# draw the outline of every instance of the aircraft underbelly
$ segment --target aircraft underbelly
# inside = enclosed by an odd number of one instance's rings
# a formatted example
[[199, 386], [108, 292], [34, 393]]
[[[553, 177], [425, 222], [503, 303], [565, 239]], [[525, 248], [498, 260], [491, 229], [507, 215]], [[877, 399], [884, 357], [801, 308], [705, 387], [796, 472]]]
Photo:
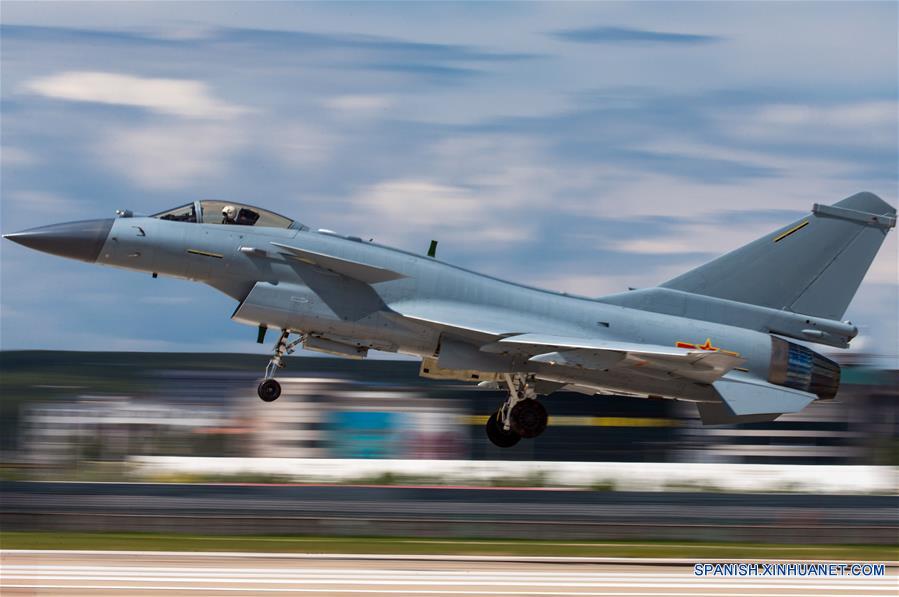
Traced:
[[645, 376], [635, 373], [604, 371], [586, 371], [569, 368], [547, 367], [537, 367], [535, 372], [538, 377], [544, 380], [576, 385], [593, 389], [598, 393], [605, 393], [621, 395], [653, 396], [699, 402], [717, 402], [718, 400], [710, 385], [672, 377], [666, 379]]
[[238, 307], [232, 316], [232, 320], [254, 326], [263, 325], [271, 328], [288, 329], [338, 341], [355, 343], [374, 349], [421, 355], [433, 353], [437, 342], [437, 334], [426, 328], [412, 324], [402, 326], [384, 315], [383, 311], [348, 311], [334, 308], [327, 299], [306, 286], [298, 284], [258, 282]]
[[345, 323], [309, 288], [300, 284], [258, 282], [240, 304], [232, 317], [235, 321], [252, 325], [266, 325], [270, 327], [298, 330], [314, 329], [319, 332], [346, 331], [349, 326]]

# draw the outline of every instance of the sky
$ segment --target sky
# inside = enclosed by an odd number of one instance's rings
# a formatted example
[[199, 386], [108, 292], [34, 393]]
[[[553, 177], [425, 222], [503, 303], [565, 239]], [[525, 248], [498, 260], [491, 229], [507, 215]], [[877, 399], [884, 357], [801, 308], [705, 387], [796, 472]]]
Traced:
[[[0, 224], [4, 233], [57, 222], [113, 216], [117, 208], [150, 214], [200, 198], [230, 199], [273, 209], [306, 224], [424, 253], [435, 238], [444, 261], [525, 284], [593, 296], [653, 286], [800, 217], [815, 203], [830, 204], [864, 189], [897, 204], [897, 6], [896, 2], [370, 3], [23, 3], [4, 1], [0, 18]], [[61, 259], [0, 242], [0, 349], [261, 352], [254, 329], [229, 321], [234, 301], [200, 285]], [[861, 330], [853, 349], [890, 355], [897, 353], [897, 242], [893, 231], [846, 314]]]

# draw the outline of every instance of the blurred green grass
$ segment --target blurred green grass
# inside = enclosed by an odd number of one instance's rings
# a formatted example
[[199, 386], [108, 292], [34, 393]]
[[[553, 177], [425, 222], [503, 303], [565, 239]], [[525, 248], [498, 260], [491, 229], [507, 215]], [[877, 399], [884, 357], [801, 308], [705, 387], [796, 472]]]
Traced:
[[573, 557], [648, 557], [694, 559], [698, 560], [746, 559], [844, 560], [849, 561], [899, 561], [899, 545], [810, 545], [739, 543], [620, 541], [612, 542], [551, 541], [351, 537], [330, 537], [275, 535], [267, 536], [207, 536], [183, 534], [127, 533], [27, 532], [2, 531], [0, 535], [0, 547], [7, 549], [178, 551], [239, 551], [243, 552], [444, 555], [568, 556]]

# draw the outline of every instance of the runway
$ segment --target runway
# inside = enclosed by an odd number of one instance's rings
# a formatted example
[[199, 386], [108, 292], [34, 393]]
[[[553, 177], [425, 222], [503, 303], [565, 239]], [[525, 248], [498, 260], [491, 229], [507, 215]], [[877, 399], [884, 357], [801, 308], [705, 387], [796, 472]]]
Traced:
[[237, 594], [358, 595], [487, 596], [496, 595], [535, 596], [604, 596], [608, 595], [667, 596], [690, 595], [700, 597], [716, 595], [774, 597], [790, 597], [828, 595], [895, 595], [898, 581], [896, 567], [886, 569], [887, 577], [727, 577], [703, 578], [694, 576], [692, 562], [669, 560], [447, 556], [392, 556], [232, 553], [9, 551], [0, 551], [0, 589], [5, 597], [15, 595], [224, 595]]
[[332, 536], [407, 536], [603, 540], [630, 539], [707, 540], [777, 542], [834, 543], [893, 544], [899, 530], [895, 516], [899, 497], [874, 495], [734, 494], [693, 492], [637, 492], [480, 488], [352, 486], [25, 482], [0, 481], [0, 522], [5, 530], [51, 530], [125, 532], [173, 532], [211, 534], [294, 534]]

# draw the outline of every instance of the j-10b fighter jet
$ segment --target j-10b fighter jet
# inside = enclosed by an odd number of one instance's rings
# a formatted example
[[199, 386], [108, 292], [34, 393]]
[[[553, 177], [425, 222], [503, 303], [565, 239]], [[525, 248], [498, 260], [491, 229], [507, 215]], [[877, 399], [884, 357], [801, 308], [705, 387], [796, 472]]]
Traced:
[[846, 348], [859, 330], [842, 317], [896, 217], [896, 210], [872, 193], [859, 193], [832, 205], [815, 205], [808, 216], [655, 287], [595, 298], [577, 297], [499, 280], [439, 261], [432, 250], [423, 256], [305, 225], [261, 208], [204, 199], [148, 217], [121, 210], [115, 218], [56, 224], [4, 236], [12, 241], [50, 254], [205, 283], [238, 301], [232, 320], [257, 327], [259, 343], [270, 327], [280, 333], [257, 394], [265, 401], [276, 400], [282, 391], [274, 376], [284, 357], [297, 347], [355, 358], [364, 358], [371, 349], [421, 356], [421, 376], [468, 381], [508, 389], [507, 399], [487, 421], [487, 435], [494, 444], [505, 447], [540, 434], [547, 425], [547, 412], [538, 397], [559, 390], [693, 401], [706, 424], [770, 421], [785, 413], [797, 412], [815, 400], [833, 399], [839, 386], [840, 366], [797, 341]]

